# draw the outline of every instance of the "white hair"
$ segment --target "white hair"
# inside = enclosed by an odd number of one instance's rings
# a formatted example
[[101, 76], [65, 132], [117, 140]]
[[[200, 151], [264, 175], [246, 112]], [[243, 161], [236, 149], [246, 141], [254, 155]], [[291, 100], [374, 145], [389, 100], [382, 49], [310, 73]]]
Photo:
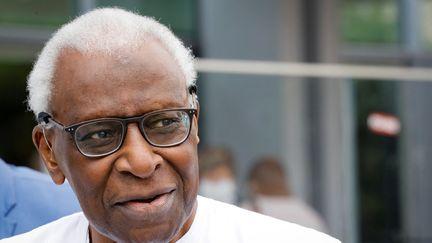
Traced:
[[156, 38], [167, 50], [173, 57], [181, 69], [185, 77], [187, 87], [194, 85], [196, 78], [196, 72], [193, 66], [193, 57], [190, 50], [186, 48], [180, 40], [165, 26], [151, 18], [143, 16], [117, 8], [100, 8], [87, 13], [62, 26], [52, 37], [46, 44], [35, 63], [31, 72], [28, 78], [27, 86], [28, 92], [28, 102], [29, 108], [33, 111], [36, 116], [43, 111], [48, 111], [52, 87], [52, 81], [57, 59], [61, 51], [66, 48], [72, 48], [82, 53], [97, 52], [112, 55], [118, 50], [125, 48], [129, 49], [142, 45], [143, 41], [149, 37]]

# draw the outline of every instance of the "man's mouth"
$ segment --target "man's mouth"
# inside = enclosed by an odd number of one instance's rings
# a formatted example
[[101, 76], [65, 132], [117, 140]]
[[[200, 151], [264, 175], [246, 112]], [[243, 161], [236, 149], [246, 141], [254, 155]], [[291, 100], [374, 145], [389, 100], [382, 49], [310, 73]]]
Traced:
[[157, 195], [152, 197], [146, 198], [130, 199], [132, 200], [130, 200], [122, 203], [151, 203], [159, 199], [165, 195], [170, 193], [173, 191], [168, 191], [170, 192], [159, 194]]
[[124, 211], [127, 214], [133, 214], [137, 216], [148, 216], [162, 212], [169, 209], [171, 206], [176, 189], [171, 189], [167, 190], [163, 190], [147, 195], [143, 196], [137, 195], [128, 196], [119, 200], [115, 205], [117, 207]]

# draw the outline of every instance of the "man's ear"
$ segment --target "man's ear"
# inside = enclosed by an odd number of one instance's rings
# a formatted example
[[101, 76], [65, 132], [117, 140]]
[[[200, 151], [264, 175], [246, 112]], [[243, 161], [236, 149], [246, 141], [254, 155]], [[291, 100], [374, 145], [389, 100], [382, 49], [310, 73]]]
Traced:
[[64, 183], [65, 177], [57, 161], [54, 153], [52, 149], [52, 145], [51, 141], [53, 136], [49, 136], [49, 132], [40, 125], [34, 127], [32, 134], [33, 143], [41, 156], [48, 171], [52, 179], [55, 183], [59, 185]]
[[200, 106], [198, 100], [196, 100], [196, 109], [197, 111], [195, 116], [194, 117], [194, 121], [196, 125], [196, 138], [197, 144], [200, 142], [199, 135], [198, 136], [199, 128], [198, 130], [199, 126], [199, 122]]
[[195, 102], [197, 111], [196, 118], [197, 116], [197, 122], [199, 119], [200, 109], [200, 105], [198, 100], [196, 97], [196, 104]]

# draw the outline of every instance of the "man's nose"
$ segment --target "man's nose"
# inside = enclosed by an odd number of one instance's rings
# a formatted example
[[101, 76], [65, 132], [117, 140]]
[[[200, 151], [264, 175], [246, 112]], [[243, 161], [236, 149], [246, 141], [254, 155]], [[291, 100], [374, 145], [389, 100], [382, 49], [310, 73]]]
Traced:
[[120, 152], [120, 156], [115, 163], [115, 169], [122, 173], [128, 173], [132, 174], [137, 177], [144, 178], [150, 177], [160, 166], [164, 158], [154, 152], [154, 147], [146, 141], [141, 133], [137, 124], [129, 124], [126, 130], [127, 130], [122, 146], [119, 151]]

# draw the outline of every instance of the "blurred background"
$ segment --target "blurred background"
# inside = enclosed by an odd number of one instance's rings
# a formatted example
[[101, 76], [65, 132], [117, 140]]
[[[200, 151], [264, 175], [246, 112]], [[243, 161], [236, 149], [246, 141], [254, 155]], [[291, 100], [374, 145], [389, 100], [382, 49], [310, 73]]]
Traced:
[[[200, 149], [223, 147], [230, 151], [237, 189], [236, 194], [238, 204], [251, 198], [248, 175], [256, 160], [262, 156], [274, 156], [282, 162], [291, 194], [308, 204], [321, 216], [329, 233], [346, 243], [369, 242], [432, 243], [432, 168], [432, 130], [430, 126], [432, 122], [432, 76], [423, 78], [432, 72], [432, 0], [217, 0], [37, 0], [0, 0], [0, 156], [9, 163], [37, 167], [38, 158], [35, 154], [31, 140], [31, 132], [35, 122], [31, 113], [26, 110], [25, 80], [37, 55], [54, 30], [77, 15], [99, 6], [120, 6], [155, 18], [170, 27], [194, 52], [203, 62], [198, 61], [199, 78], [198, 82], [201, 107], [200, 134], [201, 140]], [[351, 64], [371, 66], [386, 74], [368, 73], [338, 76], [324, 75], [307, 69], [291, 75], [288, 64], [301, 64]], [[238, 71], [228, 60], [240, 60], [247, 68], [251, 61], [269, 61], [261, 73], [257, 73], [255, 66]], [[385, 66], [402, 68], [412, 75], [399, 76]], [[274, 71], [270, 66], [279, 64], [288, 69], [287, 73]], [[204, 61], [219, 60], [215, 65], [205, 65]]]

